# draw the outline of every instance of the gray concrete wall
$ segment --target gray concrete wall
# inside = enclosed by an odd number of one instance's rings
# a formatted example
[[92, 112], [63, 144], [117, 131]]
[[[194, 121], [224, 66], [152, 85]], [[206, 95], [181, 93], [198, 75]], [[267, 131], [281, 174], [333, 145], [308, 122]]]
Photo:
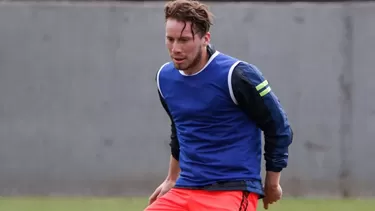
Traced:
[[[13, 194], [86, 194], [104, 195], [127, 194], [148, 194], [166, 175], [169, 156], [169, 121], [158, 101], [154, 79], [156, 70], [169, 59], [164, 44], [163, 12], [161, 3], [120, 4], [96, 3], [91, 4], [21, 3], [1, 3], [0, 8], [0, 193], [4, 195]], [[217, 4], [209, 3], [217, 18], [212, 31], [212, 43], [221, 51], [255, 64], [262, 70], [287, 111], [295, 132], [295, 142], [291, 148], [290, 167], [283, 173], [282, 180], [286, 194], [295, 196], [322, 195], [370, 196], [375, 194], [375, 168], [373, 152], [375, 148], [375, 86], [372, 82], [375, 78], [375, 4], [309, 4], [305, 3], [279, 4]]]

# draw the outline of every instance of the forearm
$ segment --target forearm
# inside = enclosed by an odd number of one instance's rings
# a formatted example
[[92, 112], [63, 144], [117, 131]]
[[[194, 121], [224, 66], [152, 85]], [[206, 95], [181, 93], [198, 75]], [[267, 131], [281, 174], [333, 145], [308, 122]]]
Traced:
[[263, 133], [265, 133], [264, 157], [266, 162], [266, 171], [277, 172], [283, 171], [282, 170], [282, 169], [287, 167], [289, 156], [289, 147], [292, 141], [293, 137], [293, 133], [290, 127], [288, 127], [283, 130], [283, 132], [279, 132], [275, 134], [275, 132], [267, 130]]
[[177, 161], [171, 154], [170, 159], [170, 161], [168, 174], [166, 180], [166, 181], [175, 182], [179, 176], [180, 172], [179, 161]]
[[279, 185], [280, 181], [281, 172], [277, 172], [267, 171], [266, 173], [265, 184], [269, 187], [277, 187]]

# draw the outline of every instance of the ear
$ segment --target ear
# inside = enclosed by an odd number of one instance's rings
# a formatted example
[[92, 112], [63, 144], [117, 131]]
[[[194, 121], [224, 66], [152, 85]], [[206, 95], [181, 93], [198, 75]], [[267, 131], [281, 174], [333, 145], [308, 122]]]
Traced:
[[204, 41], [203, 45], [204, 43], [204, 46], [208, 46], [210, 42], [210, 32], [208, 32], [204, 35], [203, 39], [204, 37], [203, 41]]

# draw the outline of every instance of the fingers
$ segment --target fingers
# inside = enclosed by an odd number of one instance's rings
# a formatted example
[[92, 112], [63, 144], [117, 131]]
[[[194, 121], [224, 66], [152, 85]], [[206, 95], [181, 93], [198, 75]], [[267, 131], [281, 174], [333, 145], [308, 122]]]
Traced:
[[270, 199], [266, 197], [264, 198], [263, 199], [263, 205], [264, 209], [268, 210], [270, 204], [274, 204], [273, 203], [278, 201], [276, 200], [268, 200]]
[[151, 205], [155, 200], [155, 198], [154, 197], [150, 197], [149, 200], [148, 205]]
[[278, 201], [279, 199], [275, 197], [271, 198], [269, 197], [267, 200], [268, 204], [272, 204]]
[[156, 196], [154, 196], [152, 195], [149, 199], [149, 205], [150, 205], [156, 200]]
[[270, 191], [269, 190], [265, 192], [265, 197], [263, 199], [263, 203], [264, 209], [266, 209], [267, 210], [271, 204], [275, 203], [281, 199], [282, 194], [283, 193], [279, 192]]
[[268, 200], [265, 198], [263, 198], [263, 206], [265, 210], [268, 210]]
[[153, 203], [155, 201], [160, 197], [164, 195], [164, 194], [167, 192], [162, 190], [164, 189], [159, 188], [157, 189], [156, 189], [154, 193], [150, 196], [149, 201], [149, 205]]
[[163, 191], [160, 191], [156, 198], [158, 198], [165, 194]]
[[275, 198], [277, 197], [267, 196], [269, 197], [264, 197], [264, 200], [263, 198], [264, 203], [271, 204], [272, 204], [278, 201], [280, 199]]
[[149, 205], [153, 203], [158, 197], [159, 193], [160, 195], [161, 189], [159, 188], [157, 188], [154, 192], [149, 198]]

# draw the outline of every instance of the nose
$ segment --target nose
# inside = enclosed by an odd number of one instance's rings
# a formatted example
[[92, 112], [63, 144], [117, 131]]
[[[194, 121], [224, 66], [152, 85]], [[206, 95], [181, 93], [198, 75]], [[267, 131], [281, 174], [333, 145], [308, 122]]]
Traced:
[[181, 46], [176, 42], [174, 42], [172, 46], [172, 53], [176, 54], [177, 53], [181, 53]]

